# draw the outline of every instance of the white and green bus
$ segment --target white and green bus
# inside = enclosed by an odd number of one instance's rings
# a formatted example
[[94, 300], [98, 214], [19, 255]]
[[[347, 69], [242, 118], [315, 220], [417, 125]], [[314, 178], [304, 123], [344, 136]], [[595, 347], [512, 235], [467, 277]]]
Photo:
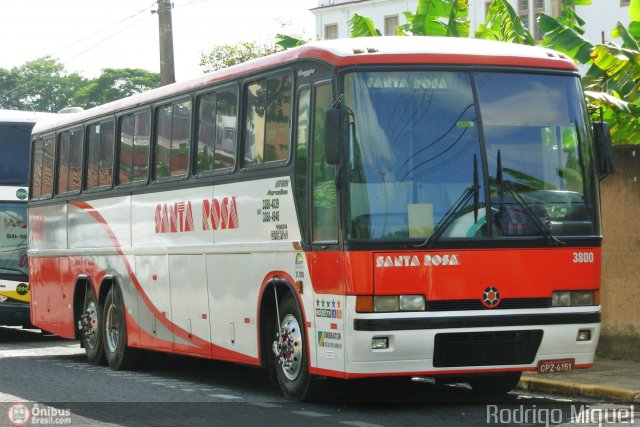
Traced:
[[29, 163], [29, 145], [31, 130], [37, 121], [50, 115], [49, 114], [0, 109], [0, 325], [21, 326], [30, 326], [29, 301], [30, 297], [27, 255], [27, 214]]

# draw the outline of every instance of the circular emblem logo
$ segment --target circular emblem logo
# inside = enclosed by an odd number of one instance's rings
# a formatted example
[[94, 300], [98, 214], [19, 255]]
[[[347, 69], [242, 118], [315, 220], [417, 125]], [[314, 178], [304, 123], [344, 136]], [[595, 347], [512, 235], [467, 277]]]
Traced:
[[31, 413], [29, 408], [27, 404], [23, 403], [15, 403], [9, 407], [7, 415], [9, 420], [13, 425], [20, 426], [26, 425], [29, 421]]
[[19, 200], [23, 200], [27, 199], [28, 195], [28, 191], [26, 189], [22, 188], [21, 188], [16, 191], [16, 196]]
[[494, 287], [492, 286], [487, 288], [483, 291], [482, 298], [482, 303], [485, 307], [490, 308], [494, 308], [498, 306], [500, 302], [500, 296], [499, 291]]
[[29, 290], [29, 285], [24, 283], [17, 284], [16, 291], [19, 295], [23, 296], [27, 294]]

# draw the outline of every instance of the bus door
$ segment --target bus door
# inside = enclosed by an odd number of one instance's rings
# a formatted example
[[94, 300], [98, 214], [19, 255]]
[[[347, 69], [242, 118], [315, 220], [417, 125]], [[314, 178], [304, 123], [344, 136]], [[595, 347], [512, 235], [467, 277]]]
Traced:
[[[343, 371], [344, 365], [342, 310], [346, 288], [344, 254], [340, 251], [338, 194], [336, 186], [337, 166], [326, 163], [324, 150], [326, 113], [334, 105], [333, 70], [314, 63], [302, 63], [298, 69], [298, 120], [295, 173], [295, 191], [302, 234], [307, 250], [307, 258], [314, 298], [307, 312], [308, 320], [313, 319], [314, 328], [310, 329], [309, 337], [312, 359], [311, 364], [322, 368]], [[312, 355], [316, 349], [316, 361]]]

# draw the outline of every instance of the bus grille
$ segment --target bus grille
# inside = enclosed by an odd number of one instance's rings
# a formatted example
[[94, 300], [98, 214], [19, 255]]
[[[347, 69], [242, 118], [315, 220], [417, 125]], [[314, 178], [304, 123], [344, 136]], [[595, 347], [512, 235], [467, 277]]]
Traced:
[[523, 330], [518, 331], [475, 332], [471, 333], [444, 333], [436, 334], [435, 338], [434, 359], [433, 363], [435, 367], [491, 366], [496, 365], [520, 365], [533, 363], [543, 336], [543, 330]]
[[[427, 301], [427, 311], [455, 311], [478, 310], [487, 310], [487, 306], [486, 308], [478, 298], [473, 300], [435, 300]], [[551, 307], [551, 298], [516, 298], [506, 299], [501, 300], [499, 305], [492, 309], [520, 309], [543, 308]]]

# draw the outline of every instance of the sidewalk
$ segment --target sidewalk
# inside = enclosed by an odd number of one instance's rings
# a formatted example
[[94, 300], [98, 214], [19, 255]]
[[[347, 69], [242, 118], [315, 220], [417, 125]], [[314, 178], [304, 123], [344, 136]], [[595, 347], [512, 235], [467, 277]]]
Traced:
[[520, 389], [566, 395], [574, 397], [585, 397], [605, 401], [640, 402], [640, 363], [603, 359], [597, 359], [591, 369], [578, 369], [568, 373], [546, 374], [542, 375], [532, 372], [524, 373], [518, 386]]

